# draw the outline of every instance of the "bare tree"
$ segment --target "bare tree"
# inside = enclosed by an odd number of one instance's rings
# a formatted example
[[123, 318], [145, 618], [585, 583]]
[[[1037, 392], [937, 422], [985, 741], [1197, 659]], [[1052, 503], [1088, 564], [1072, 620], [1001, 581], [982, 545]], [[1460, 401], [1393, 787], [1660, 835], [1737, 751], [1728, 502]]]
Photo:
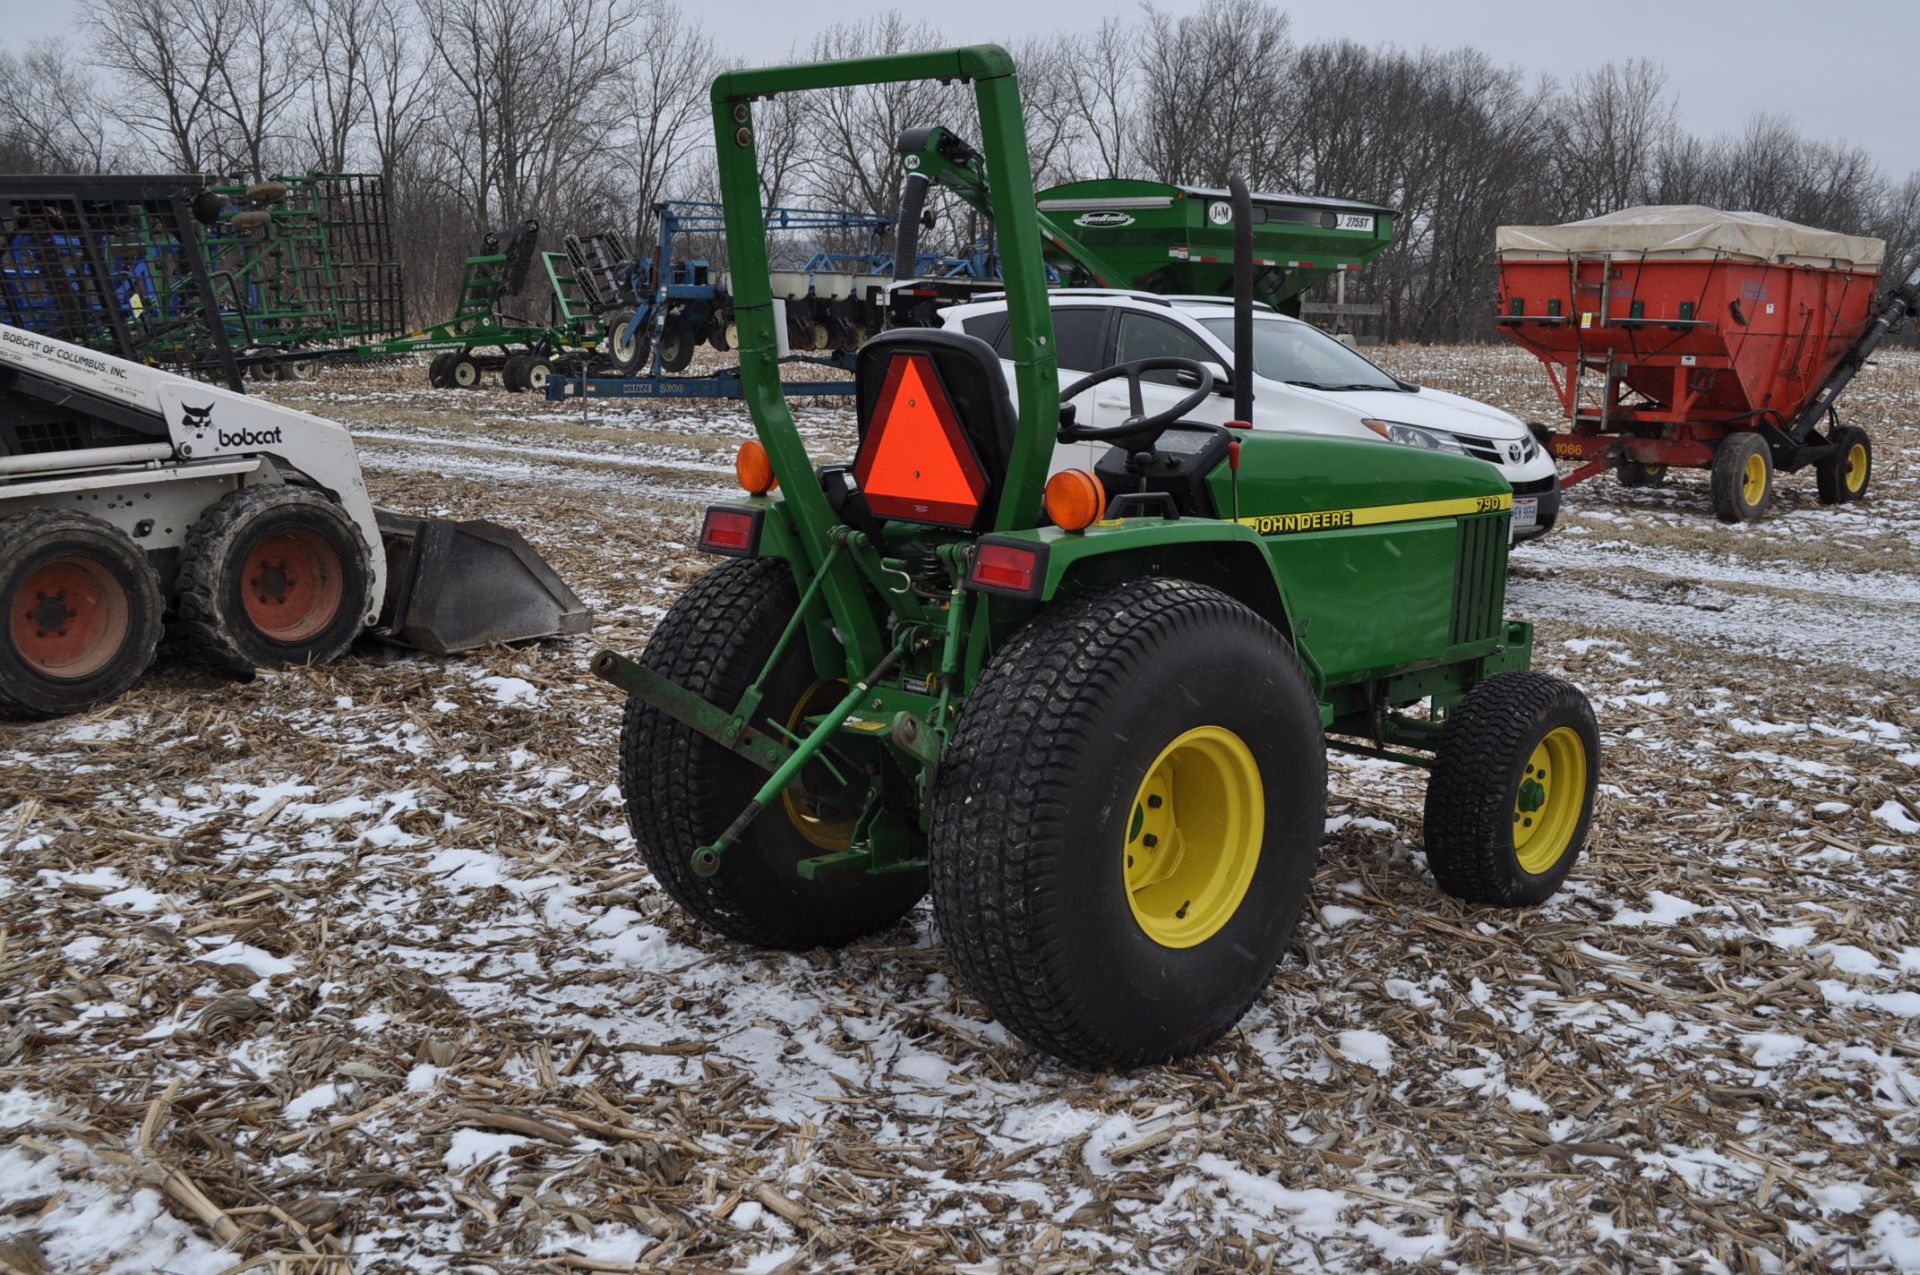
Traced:
[[1116, 18], [1108, 17], [1090, 38], [1069, 41], [1064, 51], [1069, 59], [1063, 90], [1075, 149], [1073, 163], [1079, 177], [1114, 178], [1137, 175], [1130, 171], [1133, 158], [1132, 139], [1138, 126], [1134, 104], [1138, 99], [1138, 37]]
[[1197, 13], [1176, 19], [1149, 4], [1145, 7], [1146, 29], [1142, 38], [1142, 97], [1145, 102], [1137, 139], [1137, 152], [1145, 168], [1160, 180], [1221, 185], [1235, 172], [1258, 184], [1269, 176], [1287, 124], [1285, 76], [1291, 57], [1287, 14], [1261, 0], [1208, 0]]
[[59, 38], [33, 42], [20, 56], [0, 49], [0, 135], [10, 138], [20, 154], [15, 164], [48, 171], [97, 172], [107, 169], [116, 151], [108, 121], [83, 62]]
[[711, 117], [705, 90], [716, 69], [712, 40], [699, 29], [683, 20], [676, 9], [663, 9], [649, 24], [648, 33], [630, 64], [624, 89], [625, 113], [622, 130], [610, 140], [624, 160], [626, 183], [638, 211], [633, 248], [636, 254], [651, 246], [654, 223], [651, 207], [664, 197], [676, 170], [708, 142]]
[[462, 198], [470, 205], [476, 228], [483, 229], [493, 221], [537, 216], [547, 221], [569, 198], [573, 186], [606, 177], [598, 157], [615, 129], [623, 66], [629, 54], [627, 35], [640, 11], [621, 0], [422, 0], [421, 9], [436, 37], [437, 95], [444, 104], [440, 122]]
[[283, 118], [301, 86], [303, 52], [292, 0], [205, 0], [222, 8], [226, 37], [207, 49], [213, 90], [207, 97], [222, 168], [254, 176], [267, 176], [281, 150]]
[[90, 0], [84, 16], [100, 66], [111, 73], [118, 87], [108, 106], [114, 118], [149, 146], [157, 145], [166, 164], [190, 172], [202, 171], [215, 149], [213, 98], [217, 91], [214, 61], [229, 36], [231, 14], [226, 0]]
[[303, 33], [304, 115], [300, 123], [301, 139], [313, 165], [322, 171], [339, 172], [347, 168], [353, 144], [371, 109], [373, 94], [369, 79], [370, 45], [378, 36], [376, 24], [384, 17], [378, 0], [294, 0]]

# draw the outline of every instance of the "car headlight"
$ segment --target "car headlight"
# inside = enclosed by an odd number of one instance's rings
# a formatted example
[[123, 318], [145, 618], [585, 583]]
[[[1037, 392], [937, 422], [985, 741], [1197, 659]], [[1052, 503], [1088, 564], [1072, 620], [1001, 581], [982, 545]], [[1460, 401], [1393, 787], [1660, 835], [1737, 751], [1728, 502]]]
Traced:
[[1450, 434], [1403, 423], [1369, 419], [1362, 423], [1381, 437], [1393, 442], [1466, 456], [1470, 455], [1461, 443]]

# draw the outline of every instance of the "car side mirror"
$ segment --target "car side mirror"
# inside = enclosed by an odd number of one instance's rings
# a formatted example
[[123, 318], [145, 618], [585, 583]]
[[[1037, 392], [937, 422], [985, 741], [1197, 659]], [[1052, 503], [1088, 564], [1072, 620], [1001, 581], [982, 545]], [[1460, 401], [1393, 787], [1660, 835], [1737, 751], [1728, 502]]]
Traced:
[[[1207, 367], [1213, 376], [1215, 394], [1225, 397], [1232, 397], [1233, 393], [1232, 375], [1223, 363], [1207, 361], [1203, 365]], [[1190, 389], [1199, 387], [1199, 378], [1193, 373], [1185, 369], [1175, 369], [1174, 377], [1179, 386]]]

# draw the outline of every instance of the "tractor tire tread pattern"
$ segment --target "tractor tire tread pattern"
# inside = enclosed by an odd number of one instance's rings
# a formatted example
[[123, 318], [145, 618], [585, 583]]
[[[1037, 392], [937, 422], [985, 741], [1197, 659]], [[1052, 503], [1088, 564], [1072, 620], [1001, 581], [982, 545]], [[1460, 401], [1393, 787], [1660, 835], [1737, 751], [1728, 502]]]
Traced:
[[[936, 925], [963, 980], [1016, 1035], [1072, 1063], [1105, 1068], [1149, 1062], [1187, 1052], [1187, 1048], [1141, 1050], [1080, 1020], [1052, 989], [1063, 985], [1064, 942], [1025, 919], [1037, 910], [1064, 921], [1073, 882], [1048, 876], [1028, 831], [1061, 823], [1074, 768], [1061, 762], [1089, 749], [1095, 727], [1075, 706], [1136, 692], [1151, 681], [1150, 652], [1154, 636], [1198, 641], [1224, 624], [1257, 627], [1272, 635], [1305, 686], [1306, 678], [1290, 648], [1256, 612], [1213, 588], [1180, 580], [1150, 578], [1101, 589], [1054, 606], [1011, 636], [970, 695], [945, 755], [934, 801], [929, 858]], [[1255, 986], [1231, 1017], [1237, 1022], [1260, 992]], [[1324, 794], [1324, 750], [1301, 762], [1319, 768]], [[1224, 1028], [1214, 1028], [1189, 1044], [1197, 1048]], [[1001, 800], [975, 801], [984, 791], [1001, 793]]]
[[[82, 531], [96, 533], [105, 531], [123, 541], [139, 596], [128, 641], [135, 654], [116, 674], [93, 687], [83, 699], [64, 706], [51, 706], [36, 696], [32, 676], [15, 670], [10, 659], [0, 666], [0, 715], [32, 719], [47, 719], [81, 711], [114, 698], [131, 688], [152, 664], [163, 632], [164, 603], [156, 576], [141, 549], [110, 524], [89, 515], [57, 510], [38, 510], [0, 517], [0, 569], [33, 550], [34, 542], [47, 537]], [[0, 617], [0, 624], [8, 623], [11, 617]]]
[[[221, 565], [242, 524], [260, 508], [280, 504], [308, 504], [339, 513], [357, 551], [357, 562], [345, 564], [347, 580], [360, 579], [368, 591], [371, 586], [370, 553], [358, 528], [329, 498], [304, 488], [279, 485], [262, 485], [236, 490], [206, 510], [191, 529], [181, 558], [176, 584], [177, 632], [186, 647], [212, 666], [244, 677], [261, 666], [241, 648], [223, 617], [219, 598], [223, 575]], [[362, 627], [358, 622], [320, 647], [307, 652], [304, 662], [324, 665], [341, 655], [359, 635]], [[365, 592], [359, 599], [343, 596], [341, 605], [364, 615], [370, 600]]]
[[1443, 730], [1428, 783], [1423, 830], [1429, 867], [1443, 892], [1470, 904], [1507, 907], [1534, 906], [1552, 895], [1583, 851], [1590, 829], [1591, 797], [1569, 848], [1554, 868], [1536, 879], [1521, 875], [1511, 846], [1513, 794], [1506, 765], [1514, 756], [1518, 733], [1560, 712], [1569, 712], [1588, 749], [1588, 792], [1593, 793], [1599, 772], [1598, 729], [1585, 696], [1567, 681], [1535, 671], [1500, 672], [1475, 688], [1452, 713]]

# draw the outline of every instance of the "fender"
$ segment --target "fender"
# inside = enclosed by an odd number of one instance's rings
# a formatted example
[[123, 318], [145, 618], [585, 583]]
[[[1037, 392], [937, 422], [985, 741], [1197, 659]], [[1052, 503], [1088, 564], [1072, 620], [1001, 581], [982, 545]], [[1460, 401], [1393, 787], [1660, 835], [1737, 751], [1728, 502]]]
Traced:
[[1276, 628], [1301, 659], [1317, 692], [1324, 687], [1323, 675], [1308, 650], [1298, 643], [1288, 592], [1256, 530], [1252, 526], [1208, 519], [1132, 518], [1096, 524], [1079, 533], [1048, 527], [1027, 531], [997, 533], [981, 538], [981, 544], [1025, 545], [1039, 550], [1042, 562], [1035, 592], [1020, 602], [1004, 596], [991, 598], [996, 628], [1015, 626], [1044, 604], [1105, 583], [1155, 576], [1183, 579], [1215, 587], [1249, 606]]

